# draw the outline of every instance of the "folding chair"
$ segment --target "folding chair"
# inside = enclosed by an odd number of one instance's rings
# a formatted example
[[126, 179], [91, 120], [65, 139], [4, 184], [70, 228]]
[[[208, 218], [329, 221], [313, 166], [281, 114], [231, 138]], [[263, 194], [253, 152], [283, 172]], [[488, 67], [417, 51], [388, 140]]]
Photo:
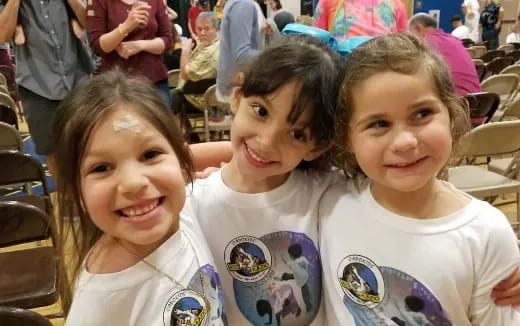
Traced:
[[[516, 193], [517, 201], [517, 223], [520, 219], [520, 182], [507, 176], [501, 175], [474, 165], [462, 165], [456, 167], [450, 168], [448, 172], [448, 180], [457, 188], [479, 198], [494, 198], [499, 195], [507, 193]], [[520, 150], [520, 120], [516, 121], [509, 121], [490, 123], [484, 124], [475, 128], [470, 131], [469, 145], [464, 151], [464, 157], [470, 158], [481, 157], [488, 157], [500, 155], [512, 154]]]
[[520, 60], [520, 50], [514, 50], [506, 54], [507, 57], [512, 57], [515, 62], [519, 60]]
[[[28, 309], [46, 306], [53, 304], [58, 300], [57, 256], [55, 248], [51, 246], [40, 246], [27, 249], [9, 251], [0, 253], [0, 305]], [[52, 236], [53, 226], [52, 219], [42, 210], [34, 206], [17, 202], [12, 201], [8, 202], [0, 202], [0, 247], [6, 247], [22, 243], [47, 239]]]
[[500, 106], [498, 110], [503, 109], [516, 94], [520, 78], [515, 74], [500, 74], [498, 75], [494, 75], [490, 77], [483, 81], [481, 85], [482, 91], [499, 94], [501, 101]]
[[514, 48], [516, 50], [520, 50], [520, 43], [516, 42], [512, 42], [514, 43], [508, 43], [511, 44]]
[[473, 40], [467, 38], [465, 39], [461, 39], [461, 43], [462, 42], [464, 47], [468, 48], [474, 45], [475, 44]]
[[475, 58], [480, 58], [487, 52], [487, 48], [484, 46], [473, 46], [471, 47], [475, 52]]
[[6, 86], [7, 88], [7, 81], [5, 77], [1, 72], [0, 75], [0, 85]]
[[168, 71], [168, 83], [170, 88], [175, 88], [178, 86], [180, 77], [180, 69], [175, 69]]
[[10, 307], [0, 307], [0, 325], [13, 326], [51, 326], [53, 325], [48, 319], [41, 315], [35, 312], [30, 310]]
[[480, 57], [485, 63], [489, 63], [490, 62], [494, 59], [499, 57], [503, 57], [505, 56], [505, 52], [501, 50], [490, 50]]
[[474, 64], [476, 69], [479, 80], [481, 82], [483, 81], [485, 76], [487, 72], [487, 68], [484, 62], [480, 59], [473, 59]]
[[0, 65], [0, 73], [3, 74], [7, 82], [7, 86], [9, 90], [9, 92], [11, 96], [15, 101], [19, 101], [20, 99], [19, 95], [18, 94], [15, 76], [15, 72], [13, 67], [6, 65]]
[[513, 65], [515, 60], [511, 57], [499, 57], [494, 59], [490, 62], [486, 64], [486, 66], [488, 74], [493, 75], [498, 74], [507, 67]]
[[[9, 186], [16, 190], [21, 189], [25, 190], [25, 194], [18, 194], [10, 196], [6, 196], [0, 197], [0, 201], [5, 200], [14, 200], [31, 204], [45, 211], [49, 214], [53, 214], [45, 173], [39, 161], [27, 154], [21, 152], [9, 150], [11, 151], [0, 151], [0, 186], [4, 187]], [[42, 191], [42, 195], [33, 194], [31, 187], [33, 182], [37, 182], [41, 183]]]
[[498, 95], [494, 93], [481, 92], [479, 93], [470, 93], [465, 95], [465, 99], [467, 100], [470, 112], [470, 117], [472, 125], [475, 127], [479, 125], [490, 121], [492, 117], [498, 108], [500, 103], [500, 99]]
[[505, 52], [507, 54], [512, 51], [514, 50], [514, 46], [510, 44], [504, 44], [500, 46], [499, 46], [497, 50], [501, 50]]
[[505, 109], [503, 114], [500, 118], [499, 121], [510, 120], [514, 120], [519, 119], [520, 121], [520, 98], [514, 101], [508, 105]]
[[0, 85], [0, 93], [2, 93], [8, 95], [9, 95], [9, 92], [6, 86], [1, 84]]
[[7, 150], [12, 150], [23, 151], [23, 141], [19, 133], [15, 128], [8, 124], [0, 122], [0, 151]]
[[208, 142], [210, 141], [210, 131], [215, 131], [221, 134], [225, 131], [229, 131], [231, 126], [232, 119], [230, 115], [224, 114], [224, 120], [220, 122], [215, 122], [209, 121], [209, 110], [212, 109], [220, 110], [226, 113], [229, 109], [229, 104], [218, 101], [216, 94], [216, 84], [207, 89], [204, 95], [206, 106], [204, 110], [204, 125], [205, 141]]
[[476, 55], [477, 53], [474, 48], [470, 47], [466, 47], [466, 49], [472, 59], [476, 59], [477, 58]]
[[[0, 122], [3, 122], [13, 126], [17, 129], [19, 129], [18, 124], [17, 116], [15, 111], [9, 107], [1, 103], [1, 98], [0, 99]], [[0, 94], [0, 98], [3, 94]]]

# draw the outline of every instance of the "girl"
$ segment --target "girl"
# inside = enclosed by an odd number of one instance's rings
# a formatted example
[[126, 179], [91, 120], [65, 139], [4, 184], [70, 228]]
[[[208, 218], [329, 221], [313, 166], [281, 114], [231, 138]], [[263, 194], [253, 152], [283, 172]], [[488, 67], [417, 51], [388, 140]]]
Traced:
[[520, 315], [513, 307], [496, 307], [491, 298], [492, 286], [513, 272], [520, 261], [520, 255], [512, 229], [502, 213], [487, 203], [460, 192], [448, 183], [435, 178], [447, 163], [453, 148], [468, 130], [467, 109], [461, 106], [448, 70], [442, 59], [414, 36], [406, 34], [393, 34], [368, 41], [352, 53], [347, 60], [346, 76], [341, 89], [340, 106], [345, 109], [337, 125], [346, 126], [339, 140], [346, 143], [345, 168], [352, 181], [330, 187], [320, 203], [320, 244], [323, 266], [327, 317], [330, 325], [519, 325]]
[[[229, 317], [230, 325], [262, 325], [276, 320], [277, 325], [321, 325], [323, 321], [320, 307], [321, 297], [321, 267], [319, 259], [317, 239], [317, 202], [332, 179], [328, 174], [318, 172], [328, 170], [327, 158], [319, 155], [327, 150], [335, 133], [332, 127], [336, 114], [336, 100], [343, 75], [343, 66], [338, 55], [321, 41], [308, 36], [299, 35], [285, 39], [283, 43], [271, 47], [262, 52], [250, 62], [238, 79], [238, 84], [233, 90], [230, 103], [231, 109], [236, 113], [231, 129], [231, 142], [233, 157], [230, 163], [207, 179], [196, 181], [193, 186], [193, 193], [187, 197], [187, 204], [198, 217], [221, 274]], [[317, 172], [311, 175], [305, 170], [313, 166]]]
[[[179, 214], [185, 200], [185, 181], [191, 181], [192, 163], [173, 118], [154, 89], [143, 80], [127, 78], [119, 72], [110, 72], [93, 78], [77, 87], [63, 100], [57, 113], [55, 127], [56, 160], [58, 171], [58, 202], [60, 215], [74, 218], [60, 218], [60, 235], [57, 245], [60, 251], [61, 297], [68, 325], [178, 325], [178, 321], [189, 318], [194, 325], [218, 325], [227, 324], [222, 308], [222, 294], [220, 282], [198, 224], [191, 216]], [[66, 271], [65, 260], [70, 273]]]

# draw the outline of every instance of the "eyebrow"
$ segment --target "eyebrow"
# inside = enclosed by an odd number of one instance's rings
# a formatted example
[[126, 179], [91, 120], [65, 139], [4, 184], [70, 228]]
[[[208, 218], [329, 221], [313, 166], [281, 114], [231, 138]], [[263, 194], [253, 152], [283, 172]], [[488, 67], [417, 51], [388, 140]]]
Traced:
[[[85, 152], [83, 156], [85, 158], [84, 160], [88, 157], [95, 157], [93, 158], [101, 157], [107, 155], [107, 153], [111, 153], [111, 149], [110, 148], [100, 149], [95, 149], [88, 152]], [[135, 142], [138, 142], [142, 144], [147, 144], [154, 141], [156, 138], [149, 133], [148, 134], [145, 130], [141, 136], [141, 137], [136, 138]], [[119, 132], [129, 132], [123, 130]]]

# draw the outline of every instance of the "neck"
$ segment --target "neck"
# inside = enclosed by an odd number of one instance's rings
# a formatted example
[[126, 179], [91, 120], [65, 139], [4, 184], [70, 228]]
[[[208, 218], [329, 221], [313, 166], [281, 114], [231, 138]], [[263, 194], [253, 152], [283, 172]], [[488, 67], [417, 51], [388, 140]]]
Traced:
[[398, 215], [404, 216], [417, 219], [430, 219], [442, 217], [450, 214], [462, 208], [471, 200], [467, 197], [445, 185], [442, 181], [434, 178], [420, 189], [405, 192], [387, 188], [383, 185], [375, 184], [371, 184], [371, 191], [374, 198], [378, 203], [386, 209]]
[[237, 160], [233, 158], [230, 163], [225, 166], [222, 170], [222, 177], [225, 184], [233, 190], [238, 192], [251, 194], [267, 192], [276, 188], [284, 183], [288, 179], [290, 172], [285, 174], [267, 177], [257, 177], [254, 175], [246, 175], [241, 172], [237, 165]]

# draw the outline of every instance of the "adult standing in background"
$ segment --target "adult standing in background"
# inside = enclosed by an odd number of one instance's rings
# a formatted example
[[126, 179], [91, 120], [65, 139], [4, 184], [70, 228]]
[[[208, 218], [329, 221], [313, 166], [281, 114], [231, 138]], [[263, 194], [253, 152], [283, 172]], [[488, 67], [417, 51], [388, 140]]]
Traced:
[[107, 71], [117, 67], [128, 73], [142, 75], [154, 83], [164, 101], [170, 107], [171, 99], [167, 76], [168, 71], [163, 61], [162, 54], [170, 47], [172, 40], [171, 24], [168, 17], [166, 6], [163, 0], [149, 0], [145, 1], [133, 0], [89, 0], [87, 8], [87, 28], [93, 50], [101, 57], [101, 71]]
[[479, 14], [480, 6], [478, 0], [464, 0], [461, 8], [465, 16], [465, 26], [467, 26], [469, 30], [469, 38], [475, 43], [479, 42], [479, 26], [480, 12]]
[[219, 66], [217, 78], [217, 90], [216, 94], [219, 101], [228, 102], [236, 75], [238, 65], [245, 60], [254, 55], [260, 50], [262, 42], [261, 38], [260, 9], [257, 3], [253, 0], [228, 0], [224, 8], [221, 24], [220, 37], [220, 47]]
[[196, 20], [200, 13], [204, 11], [209, 11], [210, 6], [208, 0], [196, 0], [192, 2], [192, 6], [189, 8], [188, 13], [188, 28], [192, 39], [196, 40], [197, 42], [197, 37]]
[[329, 31], [339, 42], [353, 36], [377, 36], [394, 32], [402, 32], [406, 30], [407, 26], [407, 18], [406, 9], [401, 0], [320, 0], [314, 16], [314, 21], [313, 26]]
[[437, 21], [432, 17], [424, 13], [420, 13], [415, 15], [410, 19], [409, 28], [411, 32], [424, 39], [430, 46], [438, 51], [442, 56], [450, 69], [451, 74], [458, 94], [463, 96], [469, 93], [480, 92], [481, 88], [480, 83], [475, 66], [469, 54], [460, 40], [438, 28]]
[[499, 44], [499, 35], [501, 30], [504, 10], [495, 0], [486, 0], [485, 7], [480, 16], [480, 25], [482, 28], [482, 41], [488, 41], [489, 45], [488, 48], [492, 49], [496, 49]]
[[71, 18], [67, 12], [66, 3], [70, 6], [81, 25], [85, 26], [85, 19], [86, 15], [84, 3], [80, 0], [51, 1], [29, 0], [8, 0], [0, 14], [0, 43], [6, 43], [13, 37], [17, 23], [21, 24], [26, 34], [26, 43], [16, 47], [16, 79], [23, 104], [25, 115], [35, 148], [37, 154], [46, 156], [48, 168], [54, 175], [54, 161], [52, 145], [52, 129], [55, 113], [59, 103], [79, 82], [93, 71], [93, 64], [87, 51], [73, 33], [70, 22]]

